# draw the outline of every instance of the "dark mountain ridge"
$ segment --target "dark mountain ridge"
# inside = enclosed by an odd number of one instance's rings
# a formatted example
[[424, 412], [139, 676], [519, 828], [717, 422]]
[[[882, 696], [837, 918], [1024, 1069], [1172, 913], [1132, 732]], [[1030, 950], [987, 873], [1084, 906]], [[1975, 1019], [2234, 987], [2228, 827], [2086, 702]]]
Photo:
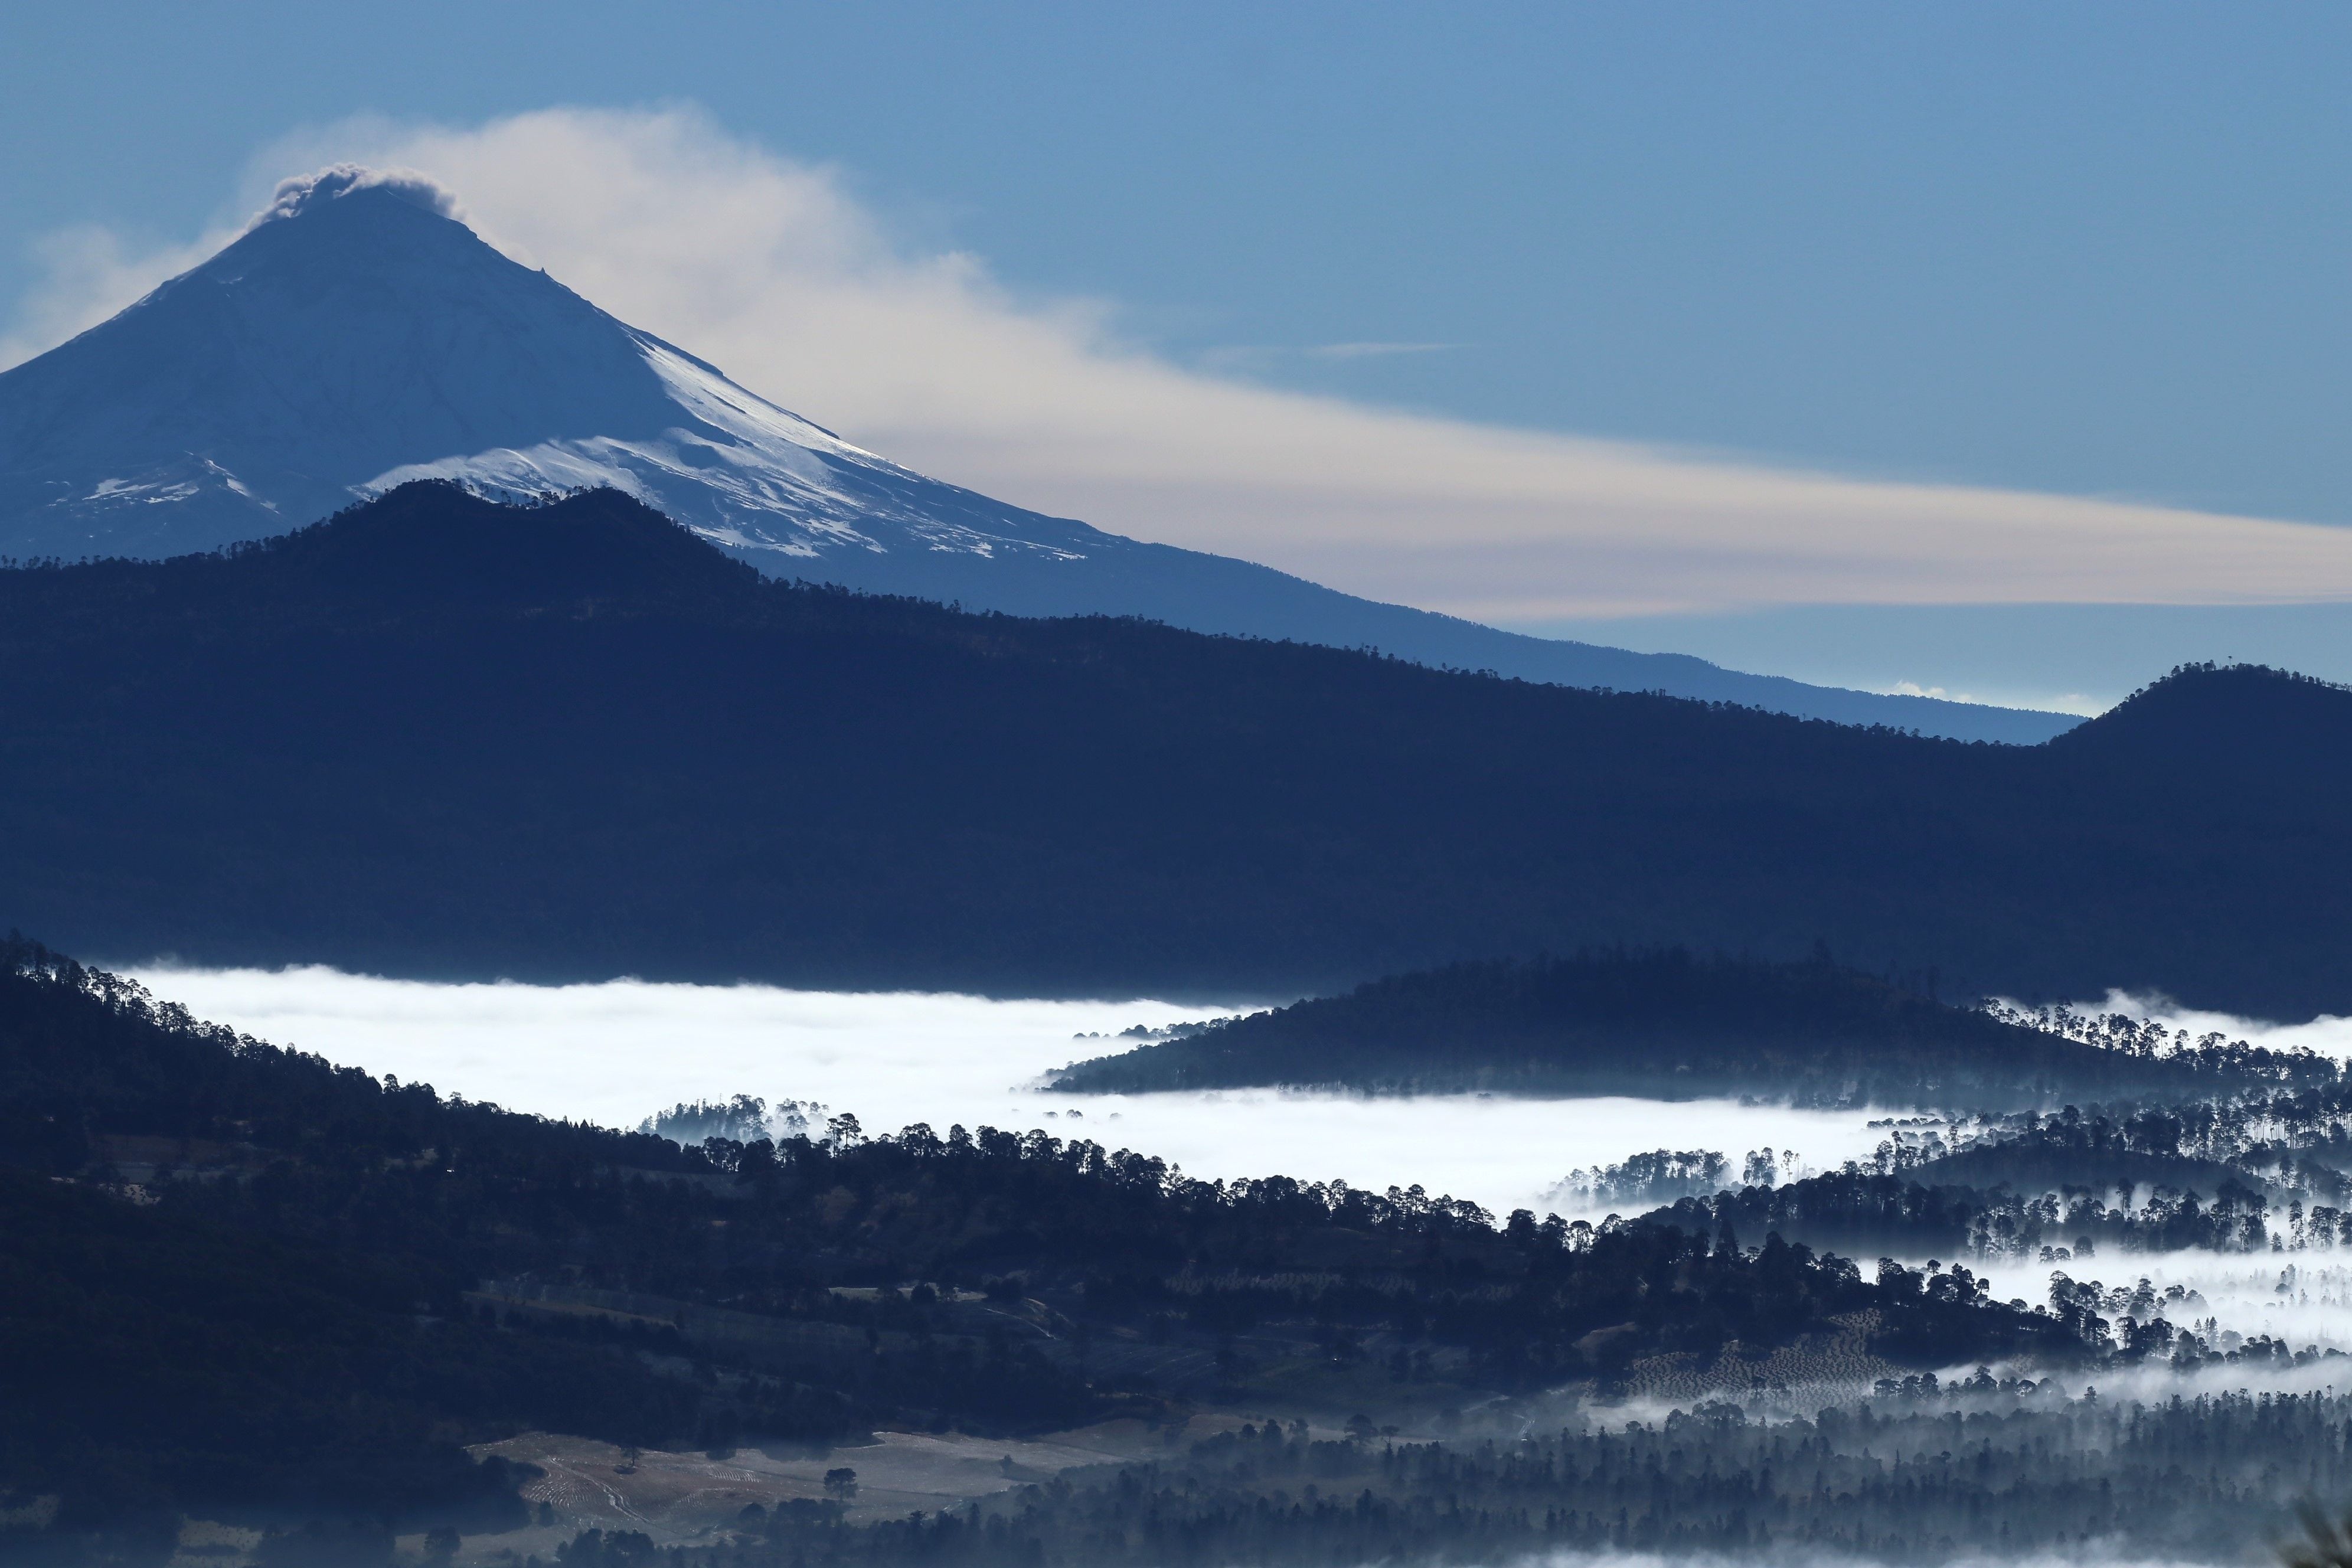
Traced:
[[410, 974], [583, 979], [614, 974], [1057, 994], [1299, 995], [1432, 964], [1626, 942], [1801, 957], [1819, 941], [1867, 971], [1941, 972], [1947, 993], [2067, 997], [2159, 987], [2198, 1005], [2284, 1017], [2352, 1009], [2352, 826], [2327, 805], [2352, 736], [2352, 693], [2257, 668], [2188, 669], [2053, 744], [2027, 749], [1944, 742], [1682, 700], [1527, 684], [1319, 647], [1214, 637], [1105, 617], [1033, 621], [765, 580], [613, 491], [518, 509], [420, 484], [288, 537], [207, 556], [0, 571], [0, 876], [17, 919], [121, 960], [168, 952], [202, 963], [319, 962]]

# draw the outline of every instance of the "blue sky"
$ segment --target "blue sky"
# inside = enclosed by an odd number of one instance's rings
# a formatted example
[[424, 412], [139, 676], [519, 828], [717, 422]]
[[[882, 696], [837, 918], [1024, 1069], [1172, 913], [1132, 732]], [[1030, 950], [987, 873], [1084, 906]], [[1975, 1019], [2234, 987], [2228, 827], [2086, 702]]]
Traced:
[[[12, 7], [0, 68], [0, 307], [39, 283], [41, 237], [86, 224], [155, 247], [187, 242], [236, 204], [262, 149], [362, 113], [464, 126], [540, 107], [696, 104], [731, 136], [834, 171], [842, 187], [909, 252], [969, 251], [1014, 299], [1109, 300], [1123, 339], [1215, 375], [1511, 427], [1638, 441], [1846, 475], [2000, 487], [2333, 524], [2352, 523], [2352, 9], [2312, 5], [1253, 6], [556, 6], [471, 5]], [[2343, 616], [2180, 608], [2129, 623], [2011, 607], [2006, 621], [1950, 608], [1906, 646], [1904, 617], [1841, 611], [1521, 616], [1523, 623], [1867, 684], [1979, 685], [2011, 696], [2116, 683], [2100, 650], [2215, 657], [2209, 635], [2352, 677]]]

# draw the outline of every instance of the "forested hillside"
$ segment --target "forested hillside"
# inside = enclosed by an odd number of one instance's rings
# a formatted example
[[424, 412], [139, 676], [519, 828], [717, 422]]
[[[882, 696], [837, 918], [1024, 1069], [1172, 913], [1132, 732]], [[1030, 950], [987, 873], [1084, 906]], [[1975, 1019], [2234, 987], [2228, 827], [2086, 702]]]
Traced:
[[58, 1531], [152, 1548], [181, 1512], [201, 1506], [473, 1524], [515, 1511], [507, 1475], [461, 1450], [532, 1427], [669, 1447], [724, 1447], [742, 1437], [823, 1446], [877, 1427], [1005, 1434], [1244, 1399], [1423, 1412], [1579, 1384], [1616, 1389], [1656, 1364], [1713, 1365], [1735, 1341], [1745, 1354], [1920, 1367], [2037, 1352], [2065, 1365], [2082, 1350], [2050, 1317], [1996, 1302], [1968, 1272], [1873, 1271], [1796, 1246], [1492, 1215], [1416, 1189], [1381, 1194], [1284, 1177], [1204, 1184], [1140, 1154], [979, 1127], [867, 1139], [845, 1117], [820, 1141], [677, 1143], [505, 1112], [234, 1036], [21, 940], [0, 961], [0, 1500], [51, 1498]]
[[2179, 1104], [2068, 1105], [2055, 1114], [1894, 1121], [1872, 1160], [1775, 1185], [1776, 1171], [1730, 1191], [1659, 1192], [1658, 1201], [1678, 1199], [1646, 1218], [1708, 1236], [1728, 1224], [1741, 1234], [1773, 1233], [1838, 1252], [2032, 1258], [2062, 1263], [2125, 1252], [2209, 1251], [2334, 1255], [2352, 1243], [2352, 1081], [2264, 1090], [2258, 1087]]
[[646, 976], [1035, 993], [1297, 996], [1430, 964], [1632, 942], [1800, 957], [1818, 942], [1867, 972], [1939, 973], [1946, 994], [2082, 996], [2120, 984], [2269, 1016], [2352, 1010], [2352, 826], [2335, 798], [2352, 759], [2352, 694], [2263, 669], [2190, 669], [2042, 748], [1965, 745], [1652, 697], [1534, 686], [1326, 648], [1205, 637], [1129, 621], [1025, 621], [769, 583], [614, 492], [519, 510], [422, 484], [283, 540], [219, 556], [0, 571], [0, 874], [16, 918], [88, 952], [221, 963], [320, 962], [421, 975]]
[[2062, 1097], [2200, 1093], [2265, 1084], [2334, 1085], [2340, 1076], [2332, 1059], [2223, 1044], [2158, 1041], [2145, 1029], [2077, 1038], [1977, 1008], [1955, 1006], [1820, 958], [1784, 964], [1670, 950], [1592, 952], [1564, 959], [1467, 963], [1370, 982], [1346, 994], [1238, 1018], [1064, 1069], [1053, 1081], [1065, 1091], [1124, 1093], [1270, 1085], [1334, 1085], [1385, 1092], [1486, 1091], [1553, 1096], [1618, 1094], [1674, 1099], [1749, 1094], [1815, 1104], [1908, 1105], [1971, 1110], [2053, 1107]]

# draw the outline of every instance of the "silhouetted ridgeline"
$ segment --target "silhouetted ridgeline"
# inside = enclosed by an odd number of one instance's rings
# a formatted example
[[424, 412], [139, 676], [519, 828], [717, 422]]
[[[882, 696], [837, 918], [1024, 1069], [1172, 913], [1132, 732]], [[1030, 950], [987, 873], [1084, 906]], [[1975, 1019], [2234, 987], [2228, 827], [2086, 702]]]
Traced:
[[2120, 1045], [2097, 1044], [2033, 1026], [2024, 1018], [1953, 1006], [1826, 961], [1774, 963], [1671, 950], [1587, 952], [1570, 959], [1465, 963], [1368, 983], [1345, 995], [1298, 1003], [1064, 1069], [1053, 1081], [1065, 1091], [1118, 1092], [1274, 1085], [1338, 1085], [1382, 1092], [1487, 1090], [1529, 1095], [1766, 1096], [1805, 1103], [1928, 1105], [1971, 1110], [2038, 1107], [2068, 1097], [2206, 1093], [2267, 1083], [2335, 1085], [2339, 1069], [2326, 1058], [2214, 1044], [2158, 1053], [2152, 1035], [2124, 1030]]
[[1775, 1239], [1748, 1249], [1664, 1228], [1570, 1226], [1407, 1191], [1380, 1194], [1285, 1178], [1203, 1184], [1139, 1154], [985, 1128], [868, 1140], [837, 1116], [824, 1142], [677, 1143], [510, 1113], [236, 1037], [19, 939], [0, 950], [0, 1498], [60, 1497], [58, 1530], [154, 1542], [177, 1510], [198, 1505], [356, 1511], [405, 1520], [495, 1517], [507, 1482], [460, 1448], [534, 1426], [649, 1445], [717, 1447], [755, 1436], [824, 1442], [886, 1423], [919, 1430], [1037, 1431], [1208, 1397], [1433, 1409], [1586, 1382], [1608, 1390], [1662, 1363], [1712, 1367], [1726, 1350], [1927, 1365], [2041, 1353], [2063, 1365], [2084, 1352], [2050, 1318], [1993, 1302], [1965, 1271], [1889, 1279]]
[[1817, 940], [1868, 971], [1940, 972], [1948, 994], [2061, 996], [2158, 986], [2198, 1005], [2278, 1017], [2352, 1009], [2352, 826], [2339, 798], [2352, 766], [2352, 694], [2262, 669], [2188, 670], [2042, 748], [1970, 746], [1657, 698], [1521, 684], [1320, 647], [1209, 637], [1124, 620], [1025, 621], [769, 583], [615, 493], [517, 510], [423, 485], [276, 542], [224, 556], [0, 572], [0, 877], [16, 918], [86, 951], [215, 962], [320, 961], [410, 974], [691, 978], [1062, 994], [1301, 994], [1436, 963], [1627, 942], [1801, 957]]

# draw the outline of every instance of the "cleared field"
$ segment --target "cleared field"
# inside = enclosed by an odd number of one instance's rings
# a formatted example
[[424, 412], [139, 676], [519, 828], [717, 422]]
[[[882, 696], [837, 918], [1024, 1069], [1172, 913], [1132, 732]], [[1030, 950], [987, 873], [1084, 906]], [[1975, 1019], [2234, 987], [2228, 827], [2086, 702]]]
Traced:
[[537, 1432], [475, 1450], [537, 1466], [546, 1474], [521, 1489], [526, 1502], [550, 1505], [555, 1522], [466, 1542], [466, 1558], [488, 1558], [505, 1549], [548, 1557], [554, 1543], [585, 1528], [643, 1531], [659, 1544], [709, 1541], [731, 1529], [748, 1506], [827, 1498], [826, 1472], [854, 1468], [857, 1490], [847, 1510], [852, 1521], [902, 1517], [911, 1511], [951, 1508], [1075, 1468], [1122, 1462], [1171, 1450], [1241, 1423], [1241, 1417], [1212, 1415], [1156, 1428], [1128, 1419], [1029, 1439], [982, 1438], [955, 1434], [882, 1432], [874, 1443], [819, 1452], [742, 1447], [720, 1458], [701, 1452], [628, 1451], [593, 1440]]

